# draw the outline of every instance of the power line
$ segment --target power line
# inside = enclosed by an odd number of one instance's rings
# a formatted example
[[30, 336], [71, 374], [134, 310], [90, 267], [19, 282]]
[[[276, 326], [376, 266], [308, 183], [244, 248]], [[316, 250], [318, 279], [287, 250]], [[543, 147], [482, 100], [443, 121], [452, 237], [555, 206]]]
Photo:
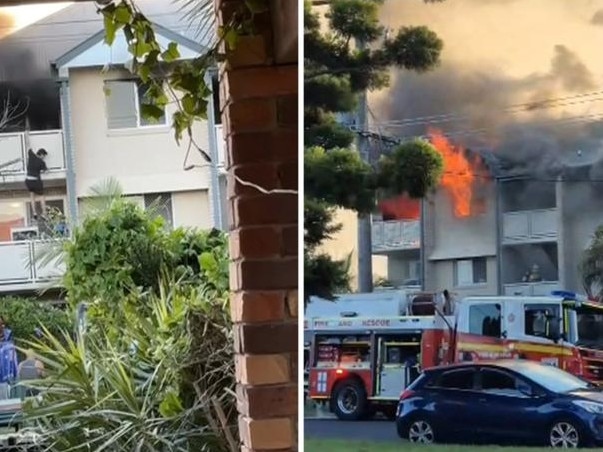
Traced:
[[[439, 115], [420, 117], [409, 119], [382, 121], [378, 122], [378, 125], [389, 128], [398, 128], [433, 124], [456, 121], [466, 119], [473, 119], [475, 115], [456, 113], [451, 113], [446, 115]], [[571, 102], [560, 103], [548, 102], [540, 102], [538, 107], [530, 109], [525, 109], [521, 110], [516, 107], [507, 107], [494, 111], [498, 114], [508, 114], [512, 115], [516, 114], [525, 113], [536, 112], [548, 109], [579, 105], [588, 103], [602, 101], [603, 97], [596, 97], [589, 99], [578, 100]], [[581, 97], [593, 96], [595, 93], [587, 95], [578, 95]], [[603, 91], [599, 93], [603, 94]]]

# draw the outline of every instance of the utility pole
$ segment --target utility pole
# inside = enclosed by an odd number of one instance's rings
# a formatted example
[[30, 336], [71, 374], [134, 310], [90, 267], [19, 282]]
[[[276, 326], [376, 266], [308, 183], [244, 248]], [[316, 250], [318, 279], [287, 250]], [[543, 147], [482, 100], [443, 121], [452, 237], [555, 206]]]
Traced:
[[[372, 214], [359, 214], [358, 215], [358, 288], [359, 292], [373, 292], [372, 252]], [[357, 148], [360, 155], [363, 160], [370, 163], [368, 144], [368, 138], [365, 132], [368, 128], [367, 117], [367, 96], [366, 89], [360, 93], [359, 98], [357, 116]], [[357, 44], [358, 50], [364, 50], [367, 45], [363, 42], [358, 40]]]

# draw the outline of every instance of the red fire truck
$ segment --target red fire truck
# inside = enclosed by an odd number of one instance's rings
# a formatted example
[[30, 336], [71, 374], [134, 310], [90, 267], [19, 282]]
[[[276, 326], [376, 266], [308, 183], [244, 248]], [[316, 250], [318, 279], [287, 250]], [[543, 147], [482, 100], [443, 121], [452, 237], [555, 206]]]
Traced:
[[389, 415], [393, 415], [400, 393], [419, 373], [421, 369], [452, 362], [505, 358], [530, 359], [557, 366], [596, 383], [603, 383], [603, 306], [568, 292], [555, 292], [551, 296], [535, 297], [469, 297], [457, 302], [452, 316], [446, 316], [437, 308], [440, 299], [437, 294], [421, 294], [408, 297], [406, 305], [393, 306], [394, 311], [407, 310], [418, 300], [423, 302], [422, 312], [428, 308], [426, 302], [431, 296], [432, 314], [402, 312], [392, 316], [373, 316], [370, 305], [365, 305], [362, 311], [341, 310], [340, 316], [328, 318], [313, 317], [307, 319], [306, 333], [309, 337], [308, 388], [310, 399], [328, 402], [331, 410], [341, 419], [352, 420], [363, 418], [379, 410]]

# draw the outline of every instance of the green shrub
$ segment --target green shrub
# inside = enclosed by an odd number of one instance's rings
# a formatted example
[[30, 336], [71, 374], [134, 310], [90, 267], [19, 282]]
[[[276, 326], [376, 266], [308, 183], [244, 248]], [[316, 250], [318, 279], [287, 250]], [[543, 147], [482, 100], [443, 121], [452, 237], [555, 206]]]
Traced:
[[74, 323], [74, 319], [69, 310], [64, 309], [64, 307], [56, 306], [49, 302], [31, 298], [19, 297], [0, 297], [0, 315], [5, 321], [8, 327], [12, 330], [14, 338], [18, 345], [25, 341], [31, 340], [35, 337], [36, 329], [43, 326], [53, 334], [58, 336], [64, 331], [69, 332], [73, 331]]
[[123, 330], [124, 340], [116, 346], [112, 338], [100, 332], [86, 336], [79, 344], [68, 339], [64, 344], [50, 334], [32, 346], [45, 363], [48, 379], [35, 383], [44, 396], [30, 402], [26, 408], [27, 420], [34, 423], [44, 434], [44, 441], [55, 451], [76, 451], [105, 450], [119, 452], [129, 450], [154, 451], [227, 451], [237, 447], [235, 438], [236, 411], [231, 333], [223, 301], [214, 299], [215, 292], [207, 290], [181, 292], [175, 284], [164, 284], [157, 295], [151, 294], [144, 297], [151, 314], [143, 317], [136, 309], [126, 309]]

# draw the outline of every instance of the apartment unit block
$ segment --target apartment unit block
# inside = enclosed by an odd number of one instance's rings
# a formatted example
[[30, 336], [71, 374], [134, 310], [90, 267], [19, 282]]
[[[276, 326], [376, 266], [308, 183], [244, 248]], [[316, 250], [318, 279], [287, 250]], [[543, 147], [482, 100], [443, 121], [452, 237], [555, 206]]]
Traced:
[[[210, 163], [185, 140], [177, 144], [171, 125], [171, 117], [177, 108], [173, 98], [158, 122], [149, 122], [140, 113], [146, 86], [126, 69], [130, 58], [125, 40], [119, 36], [111, 48], [105, 44], [102, 20], [92, 3], [73, 5], [0, 40], [0, 100], [9, 99], [13, 105], [20, 105], [23, 114], [0, 130], [0, 293], [26, 293], [45, 287], [65, 271], [57, 262], [41, 266], [36, 251], [42, 244], [43, 234], [33, 212], [25, 182], [28, 149], [46, 149], [48, 171], [42, 175], [48, 207], [53, 207], [65, 214], [70, 229], [80, 221], [90, 189], [111, 178], [118, 181], [125, 195], [146, 208], [153, 205], [164, 218], [168, 227], [189, 226], [202, 228], [225, 227], [225, 194], [224, 147], [219, 113], [216, 74], [209, 72], [206, 79], [214, 85], [215, 95], [210, 99], [208, 120], [196, 124], [193, 130], [194, 142], [212, 158]], [[143, 0], [141, 6], [153, 22], [159, 42], [166, 47], [169, 42], [177, 42], [182, 59], [196, 58], [205, 51], [204, 41], [215, 34], [213, 29], [192, 31], [183, 30], [181, 12], [170, 2]]]
[[418, 203], [418, 213], [414, 219], [384, 219], [382, 214], [375, 215], [373, 222], [373, 253], [388, 257], [388, 280], [395, 286], [417, 286], [427, 290], [449, 290], [459, 296], [482, 295], [548, 295], [552, 290], [564, 289], [583, 292], [579, 264], [583, 250], [587, 247], [596, 228], [603, 224], [603, 202], [600, 196], [602, 183], [594, 181], [589, 175], [593, 165], [585, 164], [580, 166], [564, 167], [545, 173], [511, 171], [494, 165], [489, 168], [489, 176], [473, 194], [474, 205], [469, 215], [459, 215], [455, 210], [454, 199], [446, 188], [441, 187]]

